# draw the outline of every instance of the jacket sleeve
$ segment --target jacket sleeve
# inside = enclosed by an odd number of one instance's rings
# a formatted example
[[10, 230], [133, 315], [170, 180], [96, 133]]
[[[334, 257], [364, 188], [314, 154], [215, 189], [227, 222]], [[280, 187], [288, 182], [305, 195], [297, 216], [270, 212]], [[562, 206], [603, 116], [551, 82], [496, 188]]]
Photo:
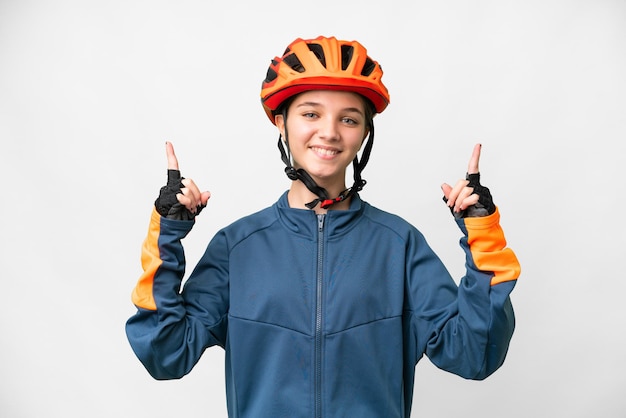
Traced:
[[439, 260], [424, 242], [413, 242], [410, 246], [412, 255], [408, 266], [409, 286], [410, 333], [414, 342], [412, 354], [416, 363], [424, 352], [436, 366], [465, 378], [479, 380], [487, 377], [498, 369], [504, 361], [515, 326], [514, 313], [509, 296], [521, 271], [519, 263], [513, 251], [506, 247], [506, 241], [499, 223], [500, 215], [497, 209], [493, 214], [485, 217], [457, 219], [457, 222], [464, 235], [459, 242], [466, 255], [466, 273], [457, 286]]
[[228, 308], [228, 273], [225, 241], [219, 233], [214, 239], [192, 274], [198, 280], [207, 285], [198, 296], [191, 293], [189, 302], [180, 291], [182, 280], [185, 273], [185, 257], [181, 240], [191, 231], [194, 221], [171, 220], [161, 216], [153, 209], [148, 234], [143, 244], [141, 257], [143, 272], [132, 293], [132, 300], [138, 312], [126, 322], [126, 332], [129, 342], [135, 353], [151, 375], [156, 379], [180, 378], [191, 370], [207, 347], [215, 345], [225, 346], [226, 314]]

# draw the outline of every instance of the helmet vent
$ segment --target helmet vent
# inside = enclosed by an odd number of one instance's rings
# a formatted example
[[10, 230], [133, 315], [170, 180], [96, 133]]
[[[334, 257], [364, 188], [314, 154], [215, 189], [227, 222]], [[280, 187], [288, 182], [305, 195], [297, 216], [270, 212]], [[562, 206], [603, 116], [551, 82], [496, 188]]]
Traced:
[[361, 72], [362, 77], [363, 76], [368, 76], [372, 73], [376, 66], [375, 62], [368, 57], [367, 58], [365, 63]]
[[341, 49], [342, 70], [346, 70], [350, 63], [351, 62], [354, 50], [354, 47], [350, 45], [343, 45], [342, 44]]
[[315, 55], [324, 67], [326, 67], [324, 50], [322, 46], [318, 44], [313, 43], [309, 43], [308, 46], [309, 50], [315, 54]]
[[295, 54], [291, 54], [283, 58], [283, 61], [290, 67], [294, 70], [300, 73], [304, 72], [306, 70], [305, 69], [301, 62]]
[[268, 68], [265, 80], [264, 82], [266, 83], [270, 83], [277, 78], [277, 74], [275, 70], [273, 70], [272, 66], [274, 66], [276, 66], [278, 64], [276, 60], [272, 60], [272, 64], [273, 65]]

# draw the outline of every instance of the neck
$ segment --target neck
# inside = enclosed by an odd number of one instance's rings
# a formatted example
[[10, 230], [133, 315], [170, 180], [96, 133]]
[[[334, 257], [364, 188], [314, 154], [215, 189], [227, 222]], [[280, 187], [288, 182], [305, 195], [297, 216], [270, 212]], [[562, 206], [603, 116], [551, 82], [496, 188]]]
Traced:
[[[288, 194], [289, 206], [293, 208], [301, 208], [306, 209], [306, 204], [319, 197], [307, 189], [307, 187], [300, 181], [293, 181]], [[343, 185], [337, 185], [334, 187], [329, 187], [323, 186], [328, 192], [331, 199], [336, 197], [346, 189], [344, 182]], [[329, 209], [334, 210], [347, 210], [349, 207], [351, 198], [335, 204]], [[318, 214], [323, 214], [327, 213], [328, 209], [324, 209], [319, 204], [312, 209]]]

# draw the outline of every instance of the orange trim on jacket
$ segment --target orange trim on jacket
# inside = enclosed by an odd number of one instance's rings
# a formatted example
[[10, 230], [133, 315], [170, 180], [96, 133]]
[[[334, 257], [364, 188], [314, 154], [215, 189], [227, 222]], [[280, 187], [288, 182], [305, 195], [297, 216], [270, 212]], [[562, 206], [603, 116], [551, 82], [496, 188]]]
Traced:
[[500, 216], [498, 208], [491, 216], [481, 217], [464, 218], [467, 234], [467, 238], [474, 263], [479, 270], [486, 271], [492, 271], [494, 275], [491, 280], [492, 286], [503, 282], [517, 280], [521, 272], [521, 268], [518, 260], [515, 254], [510, 248], [506, 248], [506, 240], [502, 229], [499, 224]]
[[141, 264], [142, 262], [143, 273], [140, 277], [137, 284], [132, 293], [132, 302], [139, 308], [155, 311], [157, 309], [153, 291], [154, 278], [157, 271], [163, 262], [160, 256], [158, 241], [160, 234], [160, 216], [155, 208], [153, 210], [148, 234], [142, 246]]

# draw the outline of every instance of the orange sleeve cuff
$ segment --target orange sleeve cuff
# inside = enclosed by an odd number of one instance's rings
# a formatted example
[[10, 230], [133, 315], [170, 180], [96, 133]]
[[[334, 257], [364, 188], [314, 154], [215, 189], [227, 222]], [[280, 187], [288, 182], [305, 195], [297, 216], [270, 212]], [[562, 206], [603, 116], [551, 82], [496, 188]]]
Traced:
[[517, 280], [521, 272], [521, 267], [515, 253], [511, 249], [506, 247], [506, 240], [502, 229], [499, 223], [500, 217], [499, 211], [497, 207], [494, 213], [486, 217], [464, 218], [465, 225], [468, 235], [468, 243], [474, 263], [479, 270], [484, 271], [491, 271], [494, 275], [491, 281], [491, 285], [509, 281]]
[[153, 208], [147, 237], [144, 241], [142, 247], [141, 261], [143, 272], [139, 279], [137, 284], [132, 293], [132, 302], [139, 308], [150, 310], [155, 310], [157, 309], [153, 291], [154, 278], [159, 267], [161, 266], [162, 262], [158, 245], [158, 241], [160, 234], [160, 216], [157, 211]]

